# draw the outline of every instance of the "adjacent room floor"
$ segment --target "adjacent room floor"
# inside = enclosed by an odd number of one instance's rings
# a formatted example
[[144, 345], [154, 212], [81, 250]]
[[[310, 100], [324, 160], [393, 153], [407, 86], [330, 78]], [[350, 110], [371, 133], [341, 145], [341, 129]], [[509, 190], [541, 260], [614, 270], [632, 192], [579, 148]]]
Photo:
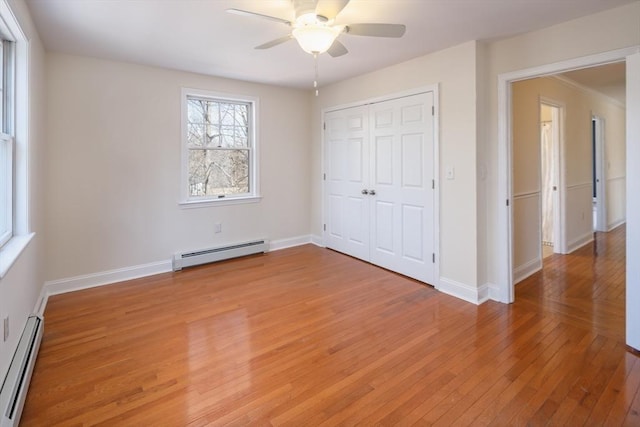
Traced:
[[595, 242], [568, 256], [553, 255], [545, 260], [545, 269], [517, 286], [515, 304], [506, 305], [490, 301], [479, 307], [440, 293], [430, 287], [329, 250], [309, 245], [113, 285], [51, 297], [45, 313], [45, 333], [21, 425], [270, 425], [521, 425], [525, 424], [582, 425], [640, 425], [640, 358], [626, 351], [624, 339], [624, 226], [610, 233], [598, 234]]

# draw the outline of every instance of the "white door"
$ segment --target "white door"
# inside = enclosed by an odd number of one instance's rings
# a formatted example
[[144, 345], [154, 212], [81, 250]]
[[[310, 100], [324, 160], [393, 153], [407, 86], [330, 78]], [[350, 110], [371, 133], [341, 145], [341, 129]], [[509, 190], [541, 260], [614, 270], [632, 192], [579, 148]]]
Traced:
[[433, 93], [425, 93], [329, 113], [325, 116], [326, 182], [326, 224], [325, 243], [328, 247], [373, 263], [427, 283], [434, 283], [434, 176]]
[[368, 107], [362, 106], [325, 114], [325, 143], [326, 165], [325, 188], [326, 217], [325, 243], [327, 247], [364, 260], [369, 260], [369, 199], [362, 191], [368, 188], [369, 182]]
[[432, 111], [433, 93], [426, 93], [370, 105], [371, 177], [370, 189], [376, 193], [370, 196], [372, 205], [371, 214], [371, 243], [370, 262], [428, 283], [433, 283], [434, 226], [433, 207], [433, 118]]

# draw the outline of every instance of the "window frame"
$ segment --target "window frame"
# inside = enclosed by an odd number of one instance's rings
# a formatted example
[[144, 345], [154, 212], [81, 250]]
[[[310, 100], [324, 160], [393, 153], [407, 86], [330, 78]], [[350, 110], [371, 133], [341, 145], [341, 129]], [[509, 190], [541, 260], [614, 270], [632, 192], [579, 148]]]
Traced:
[[[261, 200], [259, 189], [259, 173], [258, 136], [259, 98], [250, 96], [231, 94], [200, 89], [182, 88], [181, 95], [181, 163], [180, 198], [179, 205], [184, 208], [216, 206], [245, 203], [253, 203]], [[241, 103], [248, 104], [250, 109], [248, 139], [249, 163], [249, 192], [238, 195], [227, 195], [223, 197], [211, 196], [189, 196], [189, 157], [188, 134], [188, 98], [198, 98], [206, 100], [234, 103]]]
[[12, 235], [6, 243], [0, 247], [0, 280], [6, 275], [33, 239], [36, 233], [30, 227], [30, 196], [29, 173], [30, 141], [30, 104], [31, 100], [30, 91], [31, 87], [30, 74], [30, 43], [29, 38], [24, 32], [18, 18], [14, 13], [7, 1], [0, 1], [0, 31], [5, 39], [11, 42], [13, 48], [11, 69], [13, 73], [13, 81], [9, 87], [12, 104], [10, 115], [5, 120], [11, 125], [12, 165], [12, 181], [11, 185], [12, 197]]
[[16, 87], [16, 54], [15, 39], [3, 21], [0, 27], [0, 74], [0, 110], [0, 146], [0, 150], [4, 150], [4, 160], [1, 166], [4, 172], [0, 179], [0, 183], [4, 188], [0, 194], [4, 193], [4, 200], [0, 200], [0, 208], [5, 209], [4, 216], [5, 220], [4, 224], [0, 224], [0, 248], [4, 247], [15, 235], [15, 194], [16, 190], [15, 131], [15, 115], [16, 101], [15, 97]]
[[[0, 166], [4, 173], [0, 178], [0, 185], [7, 187], [0, 192], [0, 194], [7, 193], [3, 195], [6, 200], [0, 200], [0, 208], [4, 209], [6, 224], [0, 224], [0, 249], [14, 236], [13, 227], [14, 223], [13, 218], [14, 214], [13, 210], [14, 186], [14, 153], [14, 145], [13, 138], [3, 133], [0, 133], [0, 144], [7, 147], [0, 147], [0, 150], [6, 150], [6, 157], [4, 162]], [[2, 231], [6, 226], [6, 230]]]

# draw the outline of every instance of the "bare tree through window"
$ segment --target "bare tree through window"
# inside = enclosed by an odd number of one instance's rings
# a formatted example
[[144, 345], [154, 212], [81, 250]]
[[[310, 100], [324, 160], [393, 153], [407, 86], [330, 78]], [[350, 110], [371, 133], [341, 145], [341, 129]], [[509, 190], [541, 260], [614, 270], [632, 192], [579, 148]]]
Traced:
[[189, 197], [237, 195], [251, 193], [249, 175], [251, 156], [250, 125], [251, 103], [246, 103], [187, 96], [187, 133]]

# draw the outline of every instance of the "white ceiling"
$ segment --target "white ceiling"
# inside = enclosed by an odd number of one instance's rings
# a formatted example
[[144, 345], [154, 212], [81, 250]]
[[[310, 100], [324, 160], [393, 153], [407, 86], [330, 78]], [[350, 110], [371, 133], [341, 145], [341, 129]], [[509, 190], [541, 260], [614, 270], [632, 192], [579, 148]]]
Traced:
[[[314, 76], [313, 56], [303, 52], [294, 40], [267, 50], [253, 50], [255, 46], [287, 34], [290, 28], [280, 23], [252, 17], [234, 15], [224, 12], [229, 8], [237, 8], [293, 20], [293, 8], [290, 0], [26, 0], [47, 50], [105, 58], [251, 81], [301, 88], [310, 87]], [[634, 0], [352, 0], [338, 16], [336, 23], [380, 22], [405, 24], [408, 30], [402, 39], [385, 39], [341, 34], [340, 39], [351, 53], [335, 59], [324, 53], [319, 59], [320, 85], [358, 75], [467, 41], [495, 39], [542, 28], [592, 13], [630, 3]]]

